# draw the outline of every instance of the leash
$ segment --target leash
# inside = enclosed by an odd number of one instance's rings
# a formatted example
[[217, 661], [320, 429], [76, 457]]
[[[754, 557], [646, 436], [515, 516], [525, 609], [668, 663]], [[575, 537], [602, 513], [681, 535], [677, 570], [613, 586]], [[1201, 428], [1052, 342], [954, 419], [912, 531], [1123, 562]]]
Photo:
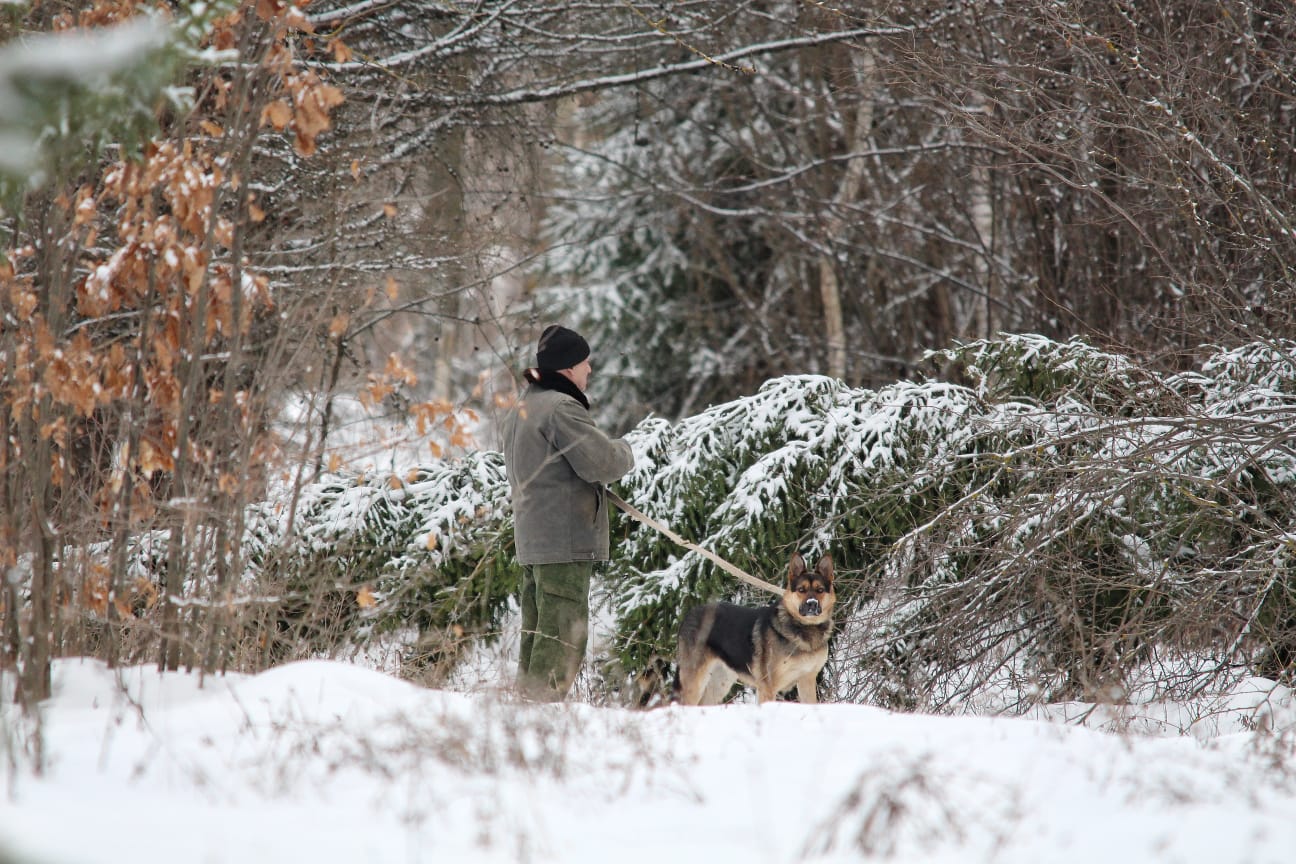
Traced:
[[783, 589], [749, 574], [715, 554], [679, 536], [666, 526], [646, 515], [623, 499], [610, 489], [605, 487], [605, 494], [610, 502], [634, 519], [658, 531], [677, 544], [697, 553], [708, 559], [725, 571], [752, 586], [779, 595], [785, 594]]

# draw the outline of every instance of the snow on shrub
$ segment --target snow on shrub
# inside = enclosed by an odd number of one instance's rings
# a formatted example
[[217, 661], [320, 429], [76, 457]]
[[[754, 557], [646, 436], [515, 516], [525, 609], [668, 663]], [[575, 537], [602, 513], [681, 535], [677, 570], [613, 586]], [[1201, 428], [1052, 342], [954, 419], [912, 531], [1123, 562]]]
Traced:
[[[674, 422], [649, 417], [628, 433], [637, 467], [616, 486], [625, 498], [678, 532], [764, 579], [779, 582], [793, 550], [811, 558], [829, 551], [837, 561], [840, 618], [825, 684], [833, 698], [936, 709], [979, 702], [1010, 709], [1058, 699], [1108, 699], [1135, 691], [1160, 697], [1249, 675], [1290, 676], [1296, 644], [1292, 479], [1296, 474], [1290, 419], [1296, 406], [1296, 350], [1284, 342], [1207, 353], [1196, 371], [1164, 375], [1076, 340], [1060, 343], [1035, 336], [1007, 336], [956, 346], [938, 355], [968, 383], [899, 382], [872, 392], [821, 376], [788, 376], [768, 381], [758, 392]], [[356, 628], [417, 625], [422, 631], [488, 633], [506, 609], [516, 578], [507, 487], [499, 453], [479, 453], [461, 460], [421, 467], [408, 477], [333, 478], [303, 491], [293, 533], [282, 526], [250, 544], [276, 553], [254, 558], [289, 581], [306, 577], [348, 590], [369, 585], [375, 603], [354, 615]], [[613, 648], [626, 677], [670, 671], [677, 622], [687, 607], [718, 598], [758, 604], [773, 599], [739, 583], [702, 558], [616, 512], [613, 559], [600, 578], [616, 618]]]

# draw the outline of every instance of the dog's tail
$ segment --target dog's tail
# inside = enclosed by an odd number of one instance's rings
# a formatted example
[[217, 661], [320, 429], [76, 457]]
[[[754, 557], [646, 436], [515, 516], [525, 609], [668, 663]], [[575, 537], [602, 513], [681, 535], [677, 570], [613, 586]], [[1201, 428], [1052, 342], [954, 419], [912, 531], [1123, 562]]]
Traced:
[[679, 702], [680, 685], [677, 671], [672, 677], [670, 663], [662, 657], [654, 655], [647, 663], [644, 670], [635, 677], [635, 688], [637, 692], [637, 703], [639, 708], [654, 708]]

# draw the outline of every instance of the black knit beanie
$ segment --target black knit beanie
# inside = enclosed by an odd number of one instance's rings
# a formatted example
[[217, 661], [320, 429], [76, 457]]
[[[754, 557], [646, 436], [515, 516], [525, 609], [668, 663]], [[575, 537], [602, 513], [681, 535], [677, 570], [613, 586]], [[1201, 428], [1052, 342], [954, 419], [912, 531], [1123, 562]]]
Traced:
[[572, 368], [589, 357], [591, 352], [587, 341], [573, 330], [555, 324], [547, 327], [543, 332], [538, 343], [536, 358], [536, 366], [542, 370], [560, 370]]

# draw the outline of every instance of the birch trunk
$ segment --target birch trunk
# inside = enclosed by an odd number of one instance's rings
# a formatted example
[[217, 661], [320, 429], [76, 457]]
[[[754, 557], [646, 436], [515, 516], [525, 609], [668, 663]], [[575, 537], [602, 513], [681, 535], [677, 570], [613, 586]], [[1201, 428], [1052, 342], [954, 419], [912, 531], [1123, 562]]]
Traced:
[[[824, 312], [824, 335], [828, 350], [827, 372], [831, 377], [846, 380], [848, 372], [848, 362], [842, 296], [836, 257], [832, 251], [833, 240], [845, 230], [847, 213], [858, 200], [865, 167], [865, 159], [862, 155], [849, 159], [834, 198], [832, 206], [824, 221], [824, 235], [819, 266], [819, 290]], [[875, 62], [872, 51], [864, 50], [852, 54], [852, 68], [855, 84], [861, 95], [846, 143], [847, 152], [862, 153], [867, 149], [873, 122], [872, 100], [869, 95]]]

